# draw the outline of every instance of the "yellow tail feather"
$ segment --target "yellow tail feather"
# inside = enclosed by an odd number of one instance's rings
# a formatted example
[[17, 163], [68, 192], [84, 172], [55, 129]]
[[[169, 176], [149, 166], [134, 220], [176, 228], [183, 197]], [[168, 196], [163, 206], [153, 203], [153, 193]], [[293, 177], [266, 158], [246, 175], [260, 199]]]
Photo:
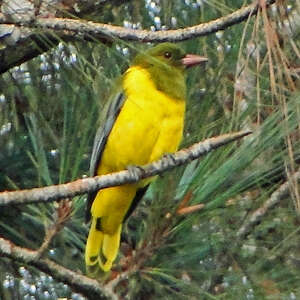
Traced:
[[[93, 217], [91, 226], [89, 234], [87, 241], [85, 253], [85, 261], [87, 266], [93, 266], [98, 263], [100, 267], [104, 272], [108, 272], [111, 268], [113, 263], [117, 256], [120, 242], [120, 238], [122, 226], [121, 223], [115, 233], [111, 234], [107, 234], [97, 229], [96, 230], [96, 226], [97, 218]], [[102, 256], [106, 262], [103, 263]]]
[[105, 265], [109, 265], [110, 263], [110, 266], [108, 270], [110, 269], [112, 264], [116, 258], [117, 256], [120, 243], [120, 238], [121, 234], [122, 224], [120, 224], [118, 228], [114, 234], [113, 235], [105, 234], [104, 235], [102, 249], [102, 253], [104, 257], [105, 257], [107, 261], [106, 261]]
[[103, 239], [103, 232], [96, 229], [96, 218], [92, 218], [92, 222], [87, 241], [86, 245], [85, 254], [85, 261], [87, 266], [92, 266], [96, 264], [97, 262], [97, 258], [99, 254], [99, 251], [102, 245]]

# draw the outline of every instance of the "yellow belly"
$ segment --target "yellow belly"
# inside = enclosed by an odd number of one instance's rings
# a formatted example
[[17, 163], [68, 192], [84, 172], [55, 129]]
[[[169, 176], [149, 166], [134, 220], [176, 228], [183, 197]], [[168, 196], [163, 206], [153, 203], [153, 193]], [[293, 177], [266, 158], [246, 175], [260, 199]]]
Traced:
[[[182, 138], [184, 119], [185, 103], [185, 99], [173, 99], [156, 89], [153, 83], [149, 78], [149, 74], [143, 69], [139, 67], [131, 67], [125, 74], [123, 85], [125, 89], [125, 93], [127, 98], [107, 140], [97, 172], [97, 174], [105, 174], [125, 169], [131, 165], [143, 165], [158, 159], [164, 154], [176, 151]], [[99, 192], [93, 203], [92, 210], [92, 215], [96, 217], [101, 217], [105, 216], [109, 217], [107, 223], [107, 231], [112, 231], [117, 229], [118, 222], [121, 223], [123, 218], [131, 203], [135, 194], [136, 189], [145, 183], [129, 185], [105, 189]]]
[[125, 169], [129, 165], [142, 165], [157, 159], [165, 153], [175, 152], [178, 147], [182, 137], [184, 118], [185, 103], [184, 99], [173, 99], [156, 89], [147, 72], [139, 67], [131, 67], [125, 75], [124, 85], [127, 98], [121, 111], [113, 127], [102, 155], [101, 162], [98, 169], [98, 174], [102, 174]]

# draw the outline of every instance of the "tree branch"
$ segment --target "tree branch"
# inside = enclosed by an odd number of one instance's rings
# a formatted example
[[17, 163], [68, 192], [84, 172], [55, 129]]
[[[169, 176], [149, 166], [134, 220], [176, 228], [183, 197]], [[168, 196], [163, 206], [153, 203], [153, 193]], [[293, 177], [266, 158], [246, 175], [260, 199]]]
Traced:
[[41, 258], [38, 251], [31, 250], [24, 248], [19, 247], [15, 245], [11, 242], [3, 238], [0, 238], [0, 254], [20, 262], [28, 264], [35, 267], [40, 270], [50, 275], [57, 280], [66, 283], [76, 291], [77, 291], [89, 298], [90, 299], [93, 295], [95, 299], [103, 300], [101, 299], [117, 299], [117, 296], [107, 287], [102, 286], [97, 280], [88, 277], [75, 272], [57, 264], [50, 260]]
[[[90, 21], [69, 19], [65, 18], [38, 18], [28, 21], [10, 22], [4, 15], [0, 15], [0, 24], [10, 24], [21, 25], [30, 28], [37, 28], [45, 30], [65, 31], [74, 32], [82, 35], [82, 38], [88, 38], [92, 36], [96, 38], [102, 35], [104, 39], [116, 38], [124, 40], [147, 42], [177, 42], [207, 35], [219, 31], [246, 20], [248, 17], [257, 13], [259, 6], [259, 2], [254, 0], [255, 4], [251, 4], [235, 11], [228, 15], [206, 23], [181, 29], [156, 31], [156, 32], [145, 30], [135, 30], [118, 26], [100, 23], [95, 23]], [[267, 0], [265, 5], [271, 5], [277, 0]]]
[[[80, 20], [61, 18], [47, 18], [37, 17], [25, 22], [21, 18], [20, 22], [11, 20], [3, 14], [0, 14], [0, 24], [9, 25], [6, 24], [13, 24], [14, 30], [10, 28], [5, 36], [1, 36], [1, 43], [12, 37], [14, 32], [18, 32], [14, 36], [12, 45], [8, 44], [5, 48], [0, 49], [0, 74], [5, 72], [11, 68], [20, 64], [52, 48], [57, 44], [59, 39], [66, 41], [81, 39], [91, 40], [94, 39], [102, 41], [100, 42], [110, 44], [112, 38], [116, 38], [124, 40], [132, 40], [146, 42], [162, 42], [164, 41], [177, 42], [207, 35], [222, 30], [239, 23], [256, 14], [259, 7], [258, 1], [254, 1], [255, 4], [248, 5], [228, 15], [206, 23], [182, 29], [152, 32], [145, 30], [134, 30], [112, 25], [90, 22], [84, 20]], [[266, 0], [266, 5], [268, 6], [276, 2], [276, 0]], [[53, 40], [53, 43], [44, 43], [45, 40]], [[46, 39], [41, 37], [42, 34], [46, 35]], [[56, 36], [52, 35], [55, 30]], [[36, 45], [37, 42], [42, 45]]]
[[202, 142], [197, 143], [188, 148], [179, 151], [172, 155], [166, 156], [157, 161], [142, 167], [136, 167], [134, 172], [125, 170], [115, 173], [89, 178], [80, 179], [69, 183], [27, 190], [4, 192], [0, 193], [0, 206], [16, 204], [25, 204], [41, 202], [47, 202], [54, 201], [66, 198], [70, 198], [81, 194], [93, 192], [104, 188], [121, 185], [127, 183], [133, 183], [141, 180], [161, 173], [172, 169], [176, 167], [198, 158], [224, 145], [250, 134], [252, 131], [242, 131], [235, 133], [227, 134], [207, 139]]
[[289, 196], [291, 185], [292, 185], [294, 181], [299, 182], [300, 180], [300, 170], [299, 170], [293, 174], [290, 179], [283, 184], [276, 190], [272, 193], [269, 199], [259, 208], [254, 211], [246, 221], [244, 225], [241, 227], [237, 233], [237, 237], [240, 238], [244, 238], [248, 234], [252, 227], [254, 227], [266, 214], [266, 213], [282, 200]]

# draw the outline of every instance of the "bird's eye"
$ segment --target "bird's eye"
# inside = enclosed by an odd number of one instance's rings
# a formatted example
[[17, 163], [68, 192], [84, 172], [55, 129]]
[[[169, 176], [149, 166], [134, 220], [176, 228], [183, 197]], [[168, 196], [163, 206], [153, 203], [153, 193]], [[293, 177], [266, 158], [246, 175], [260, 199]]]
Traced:
[[165, 52], [164, 55], [164, 57], [169, 59], [169, 57], [170, 59], [172, 55], [171, 52]]

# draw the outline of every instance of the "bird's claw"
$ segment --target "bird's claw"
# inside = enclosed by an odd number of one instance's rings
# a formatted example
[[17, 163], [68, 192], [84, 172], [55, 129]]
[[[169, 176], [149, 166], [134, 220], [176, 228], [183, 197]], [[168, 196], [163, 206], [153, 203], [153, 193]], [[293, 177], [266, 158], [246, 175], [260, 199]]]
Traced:
[[144, 173], [144, 169], [142, 167], [135, 165], [129, 165], [131, 166], [127, 166], [127, 168], [126, 168], [130, 174], [134, 179], [136, 181], [140, 180], [141, 179], [141, 175]]
[[162, 156], [162, 160], [163, 164], [169, 166], [169, 165], [173, 165], [177, 162], [176, 161], [174, 157], [173, 154], [167, 153]]

